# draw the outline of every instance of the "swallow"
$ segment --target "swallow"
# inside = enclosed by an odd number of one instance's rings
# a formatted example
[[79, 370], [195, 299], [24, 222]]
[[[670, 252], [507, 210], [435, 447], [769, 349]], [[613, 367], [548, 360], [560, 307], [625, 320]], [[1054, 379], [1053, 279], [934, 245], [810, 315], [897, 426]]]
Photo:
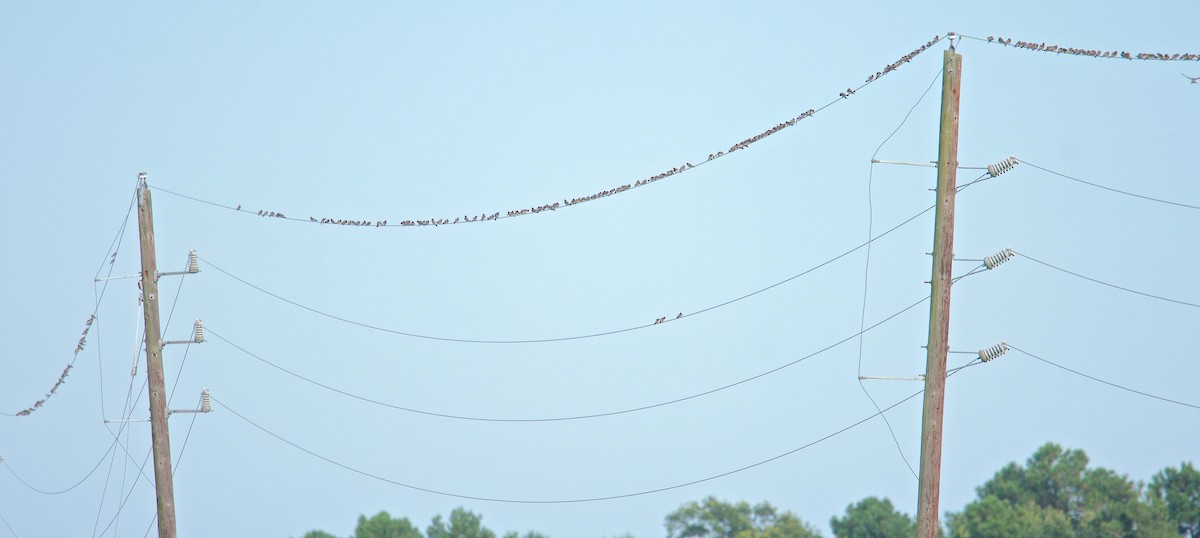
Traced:
[[235, 209], [237, 211], [241, 211], [241, 206], [239, 203]]
[[680, 312], [675, 319], [679, 319], [683, 317], [683, 313], [681, 312]]
[[1199, 80], [1200, 82], [1200, 77], [1192, 77], [1181, 73], [1181, 75], [1190, 80], [1192, 84], [1197, 84]]

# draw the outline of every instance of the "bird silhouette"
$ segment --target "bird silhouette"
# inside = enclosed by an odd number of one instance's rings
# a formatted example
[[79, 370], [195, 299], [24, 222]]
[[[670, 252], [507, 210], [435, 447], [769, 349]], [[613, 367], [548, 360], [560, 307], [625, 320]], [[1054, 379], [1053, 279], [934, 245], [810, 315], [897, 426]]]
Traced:
[[1192, 84], [1197, 84], [1199, 80], [1200, 82], [1200, 77], [1192, 77], [1182, 73], [1180, 74], [1189, 79], [1190, 80]]

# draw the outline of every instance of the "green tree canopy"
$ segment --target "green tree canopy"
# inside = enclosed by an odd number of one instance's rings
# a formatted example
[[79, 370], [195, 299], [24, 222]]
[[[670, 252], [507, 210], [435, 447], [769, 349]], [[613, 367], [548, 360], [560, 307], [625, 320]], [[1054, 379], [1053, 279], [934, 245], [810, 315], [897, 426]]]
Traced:
[[890, 500], [873, 497], [869, 497], [847, 507], [845, 516], [841, 518], [833, 517], [829, 523], [836, 538], [909, 538], [915, 535], [915, 522], [911, 517], [896, 510]]
[[365, 515], [360, 515], [355, 531], [354, 538], [422, 538], [420, 531], [406, 518], [393, 519], [385, 510], [368, 519]]
[[1151, 503], [1165, 508], [1170, 521], [1176, 525], [1179, 534], [1191, 538], [1200, 538], [1200, 471], [1196, 470], [1190, 462], [1184, 462], [1179, 468], [1167, 467], [1155, 475], [1150, 482], [1148, 494]]
[[313, 530], [304, 534], [302, 538], [338, 538], [331, 534], [324, 531], [318, 530]]
[[426, 531], [427, 538], [495, 538], [495, 533], [482, 525], [482, 517], [460, 506], [451, 512], [448, 523], [443, 520], [440, 515], [435, 516], [431, 524]]
[[1175, 535], [1167, 518], [1167, 510], [1142, 501], [1141, 486], [1107, 469], [1087, 467], [1088, 459], [1082, 450], [1065, 450], [1057, 444], [1049, 443], [1037, 449], [1024, 466], [1012, 462], [996, 473], [994, 477], [977, 489], [978, 498], [966, 506], [961, 513], [951, 514], [949, 520], [951, 535], [956, 538], [999, 538], [1029, 536], [1068, 537], [1157, 537]]
[[710, 496], [699, 502], [689, 502], [667, 516], [665, 522], [669, 538], [815, 538], [821, 535], [790, 512], [781, 513], [766, 501], [752, 506], [745, 502], [729, 503]]

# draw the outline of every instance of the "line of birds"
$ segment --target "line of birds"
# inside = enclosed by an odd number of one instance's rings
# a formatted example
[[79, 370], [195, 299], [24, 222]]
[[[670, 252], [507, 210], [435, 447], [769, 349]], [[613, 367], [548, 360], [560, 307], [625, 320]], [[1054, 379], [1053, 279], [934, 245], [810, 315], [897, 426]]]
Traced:
[[[71, 362], [67, 364], [56, 382], [44, 398], [37, 401], [30, 407], [16, 413], [16, 416], [26, 416], [43, 406], [48, 399], [55, 394], [61, 385], [65, 383], [65, 379], [73, 367], [74, 357]], [[91, 327], [97, 317], [93, 313], [89, 317], [74, 352], [76, 358], [84, 348], [86, 343], [86, 339]]]
[[[690, 162], [631, 184], [627, 184], [583, 197], [563, 200], [562, 206], [573, 205], [605, 197], [660, 180], [694, 168]], [[726, 151], [718, 151], [708, 155], [707, 161], [711, 161], [739, 150], [747, 149], [750, 145], [797, 123], [815, 114], [817, 110], [809, 109], [798, 116], [778, 124], [763, 132], [735, 144]], [[936, 37], [867, 78], [866, 83], [870, 83], [895, 70], [901, 65], [908, 62], [941, 40], [941, 35]], [[407, 220], [400, 222], [400, 226], [419, 226], [438, 225], [497, 220], [501, 214], [455, 218], [452, 223], [449, 219]], [[332, 224], [356, 226], [387, 226], [387, 220], [371, 221], [320, 219], [309, 217], [310, 222], [324, 224]], [[508, 211], [507, 217], [521, 216], [556, 209], [561, 206], [557, 202], [532, 208]], [[259, 210], [258, 216], [286, 218], [282, 213]], [[855, 93], [854, 88], [850, 88], [838, 94], [844, 99]], [[235, 210], [241, 211], [240, 203]]]
[[[667, 316], [662, 316], [664, 317], [657, 318], [654, 322], [655, 325], [665, 323], [667, 320]], [[684, 315], [681, 311], [674, 319], [679, 319], [683, 317], [684, 317]]]
[[309, 221], [314, 223], [350, 226], [370, 226], [379, 227], [387, 225], [387, 220], [375, 221], [363, 220], [337, 219], [324, 218], [318, 219], [310, 216]]
[[1101, 58], [1119, 58], [1131, 60], [1190, 61], [1200, 61], [1200, 54], [1190, 53], [1175, 53], [1171, 54], [1159, 53], [1143, 53], [1133, 54], [1123, 51], [1104, 51], [1093, 49], [1082, 49], [1071, 47], [1063, 47], [1052, 44], [1018, 41], [1014, 43], [1012, 39], [1008, 39], [1001, 37], [990, 36], [986, 39], [988, 43], [996, 43], [1022, 49]]
[[[901, 65], [910, 61], [918, 55], [930, 48], [941, 40], [941, 36], [935, 36], [932, 40], [902, 57], [898, 60], [888, 65], [882, 70], [868, 77], [865, 82], [870, 83], [895, 70]], [[853, 90], [848, 90], [848, 94], [853, 94]]]

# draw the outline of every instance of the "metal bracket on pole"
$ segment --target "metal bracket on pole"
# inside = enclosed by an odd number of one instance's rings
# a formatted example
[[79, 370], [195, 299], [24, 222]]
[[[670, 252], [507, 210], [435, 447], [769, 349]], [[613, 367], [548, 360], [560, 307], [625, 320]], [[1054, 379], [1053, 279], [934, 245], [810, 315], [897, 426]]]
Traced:
[[206, 342], [204, 334], [203, 321], [197, 318], [194, 323], [192, 340], [166, 341], [161, 342], [161, 346], [164, 347], [171, 344], [185, 344], [202, 343]]

